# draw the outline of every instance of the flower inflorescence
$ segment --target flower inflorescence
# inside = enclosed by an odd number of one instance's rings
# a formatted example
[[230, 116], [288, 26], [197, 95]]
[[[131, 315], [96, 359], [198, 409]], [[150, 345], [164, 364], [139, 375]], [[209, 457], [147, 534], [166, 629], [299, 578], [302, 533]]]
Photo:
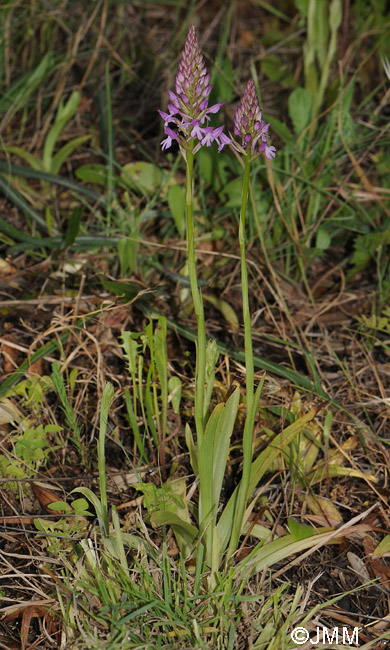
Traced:
[[[167, 137], [162, 142], [162, 149], [168, 149], [174, 140], [178, 141], [182, 149], [189, 149], [188, 142], [193, 141], [193, 154], [203, 145], [210, 146], [214, 140], [218, 143], [218, 151], [221, 151], [224, 146], [232, 141], [223, 132], [224, 126], [215, 128], [210, 126], [204, 126], [205, 122], [210, 120], [210, 114], [217, 114], [223, 103], [218, 103], [208, 107], [208, 98], [213, 86], [209, 84], [210, 78], [199, 45], [194, 25], [189, 28], [175, 83], [176, 94], [168, 89], [170, 101], [168, 105], [168, 113], [158, 110], [164, 121], [164, 130]], [[177, 127], [177, 132], [170, 127], [171, 123]]]
[[269, 159], [275, 158], [276, 149], [268, 143], [269, 136], [268, 132], [270, 125], [264, 123], [253, 80], [248, 81], [242, 100], [236, 111], [234, 121], [234, 134], [241, 137], [241, 145], [224, 133], [224, 126], [214, 127], [206, 125], [211, 115], [218, 113], [223, 103], [218, 103], [208, 107], [208, 100], [212, 87], [210, 83], [210, 75], [207, 70], [199, 45], [194, 25], [189, 28], [175, 82], [176, 93], [168, 89], [170, 102], [167, 106], [168, 112], [158, 111], [164, 122], [164, 131], [166, 136], [161, 144], [163, 150], [170, 148], [173, 141], [177, 141], [183, 154], [191, 149], [194, 154], [204, 145], [209, 146], [215, 141], [218, 145], [218, 153], [222, 150], [225, 145], [230, 145], [238, 151], [244, 154], [250, 151], [252, 155], [263, 153]]
[[264, 152], [268, 159], [274, 158], [276, 154], [276, 149], [268, 144], [269, 135], [267, 134], [271, 123], [265, 124], [262, 118], [262, 112], [260, 108], [254, 82], [249, 79], [242, 100], [236, 111], [234, 121], [234, 134], [241, 137], [241, 146], [245, 153], [250, 150], [252, 154]]

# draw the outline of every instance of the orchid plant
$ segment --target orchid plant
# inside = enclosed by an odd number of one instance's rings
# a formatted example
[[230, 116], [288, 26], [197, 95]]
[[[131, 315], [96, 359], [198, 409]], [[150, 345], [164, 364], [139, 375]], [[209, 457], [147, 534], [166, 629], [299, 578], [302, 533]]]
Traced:
[[[193, 302], [197, 320], [197, 342], [195, 393], [195, 408], [196, 446], [191, 437], [187, 436], [193, 468], [199, 472], [200, 480], [199, 519], [200, 531], [206, 551], [206, 562], [214, 574], [218, 569], [222, 554], [229, 542], [227, 557], [231, 557], [237, 549], [244, 522], [250, 482], [254, 421], [262, 384], [254, 392], [254, 369], [248, 279], [245, 249], [245, 228], [251, 163], [260, 154], [270, 160], [276, 156], [276, 148], [269, 144], [269, 124], [264, 123], [253, 80], [248, 81], [242, 100], [236, 111], [234, 121], [234, 136], [224, 134], [224, 126], [209, 126], [210, 116], [218, 113], [223, 103], [217, 103], [209, 107], [208, 100], [212, 87], [196, 35], [195, 26], [190, 26], [175, 81], [175, 93], [169, 90], [168, 112], [159, 111], [164, 123], [165, 137], [161, 143], [163, 150], [169, 149], [175, 140], [186, 163], [186, 216], [188, 265]], [[243, 437], [243, 472], [228, 533], [222, 527], [225, 518], [221, 516], [218, 531], [216, 522], [220, 493], [227, 460], [230, 439], [238, 406], [238, 389], [234, 392], [225, 404], [218, 404], [209, 418], [209, 400], [205, 396], [210, 394], [205, 387], [207, 348], [203, 302], [197, 279], [193, 211], [194, 157], [202, 146], [211, 146], [215, 141], [219, 152], [227, 145], [244, 156], [244, 170], [239, 230], [246, 370], [246, 418]]]

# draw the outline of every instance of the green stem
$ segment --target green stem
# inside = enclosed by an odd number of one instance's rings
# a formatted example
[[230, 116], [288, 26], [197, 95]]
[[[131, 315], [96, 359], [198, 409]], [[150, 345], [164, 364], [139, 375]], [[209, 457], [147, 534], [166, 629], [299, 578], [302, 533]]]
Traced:
[[188, 259], [188, 269], [190, 280], [193, 302], [197, 320], [198, 335], [197, 338], [197, 345], [195, 391], [195, 420], [198, 448], [201, 443], [203, 438], [204, 420], [205, 416], [204, 411], [205, 374], [206, 364], [206, 337], [204, 313], [202, 296], [198, 286], [196, 267], [196, 260], [193, 215], [193, 172], [194, 156], [191, 149], [193, 142], [191, 141], [187, 152], [186, 189], [186, 213], [187, 235]]
[[249, 293], [248, 274], [246, 261], [245, 236], [246, 215], [248, 202], [251, 158], [251, 151], [246, 154], [245, 161], [239, 229], [239, 239], [241, 266], [241, 277], [243, 310], [245, 353], [246, 381], [246, 417], [243, 438], [243, 469], [237, 501], [228, 552], [229, 558], [237, 549], [244, 516], [252, 461], [252, 448], [255, 411], [254, 406], [254, 366], [252, 342], [251, 317], [249, 303]]

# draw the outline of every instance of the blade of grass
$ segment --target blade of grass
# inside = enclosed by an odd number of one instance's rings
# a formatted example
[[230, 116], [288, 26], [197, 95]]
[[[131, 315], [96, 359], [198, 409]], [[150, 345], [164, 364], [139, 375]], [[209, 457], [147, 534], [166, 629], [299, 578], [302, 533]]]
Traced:
[[[10, 184], [8, 180], [0, 173], [0, 192], [1, 190], [6, 197], [27, 216], [34, 222], [41, 226], [47, 232], [47, 225], [45, 219], [31, 207], [18, 191], [13, 188]], [[58, 233], [57, 229], [53, 228], [53, 232]]]
[[114, 399], [114, 390], [113, 385], [107, 381], [103, 389], [101, 402], [100, 423], [98, 446], [98, 464], [100, 488], [100, 496], [102, 511], [103, 524], [106, 536], [109, 535], [108, 505], [106, 485], [106, 474], [105, 451], [105, 443], [108, 421], [108, 415], [110, 407]]
[[105, 205], [107, 201], [106, 197], [103, 196], [94, 190], [65, 177], [47, 172], [35, 170], [20, 165], [16, 165], [8, 162], [0, 161], [0, 172], [6, 174], [18, 176], [26, 178], [37, 179], [46, 182], [62, 186], [76, 193], [76, 195], [83, 195], [99, 204]]

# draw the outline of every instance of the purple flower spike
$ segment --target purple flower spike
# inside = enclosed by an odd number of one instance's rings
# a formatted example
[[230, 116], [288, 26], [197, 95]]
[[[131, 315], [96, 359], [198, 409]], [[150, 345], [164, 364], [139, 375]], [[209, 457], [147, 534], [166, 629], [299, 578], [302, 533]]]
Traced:
[[234, 121], [234, 134], [241, 137], [241, 152], [246, 154], [249, 149], [252, 155], [261, 153], [265, 153], [266, 158], [271, 159], [276, 156], [276, 148], [269, 145], [268, 141], [269, 137], [268, 132], [271, 123], [265, 124], [262, 118], [262, 112], [260, 108], [254, 82], [249, 79], [242, 100], [236, 111]]
[[[183, 154], [189, 147], [188, 143], [192, 140], [198, 141], [192, 149], [194, 154], [203, 145], [209, 146], [214, 140], [219, 144], [218, 151], [222, 149], [225, 144], [232, 144], [232, 140], [222, 133], [223, 127], [214, 128], [201, 125], [210, 120], [210, 114], [217, 114], [223, 103], [218, 103], [208, 108], [208, 100], [212, 87], [209, 83], [210, 79], [199, 45], [194, 25], [189, 28], [175, 82], [176, 94], [169, 90], [170, 103], [168, 107], [169, 113], [158, 111], [164, 122], [164, 130], [167, 136], [161, 143], [162, 149], [168, 149], [174, 140], [178, 141]], [[176, 126], [176, 131], [173, 131], [172, 126]]]

